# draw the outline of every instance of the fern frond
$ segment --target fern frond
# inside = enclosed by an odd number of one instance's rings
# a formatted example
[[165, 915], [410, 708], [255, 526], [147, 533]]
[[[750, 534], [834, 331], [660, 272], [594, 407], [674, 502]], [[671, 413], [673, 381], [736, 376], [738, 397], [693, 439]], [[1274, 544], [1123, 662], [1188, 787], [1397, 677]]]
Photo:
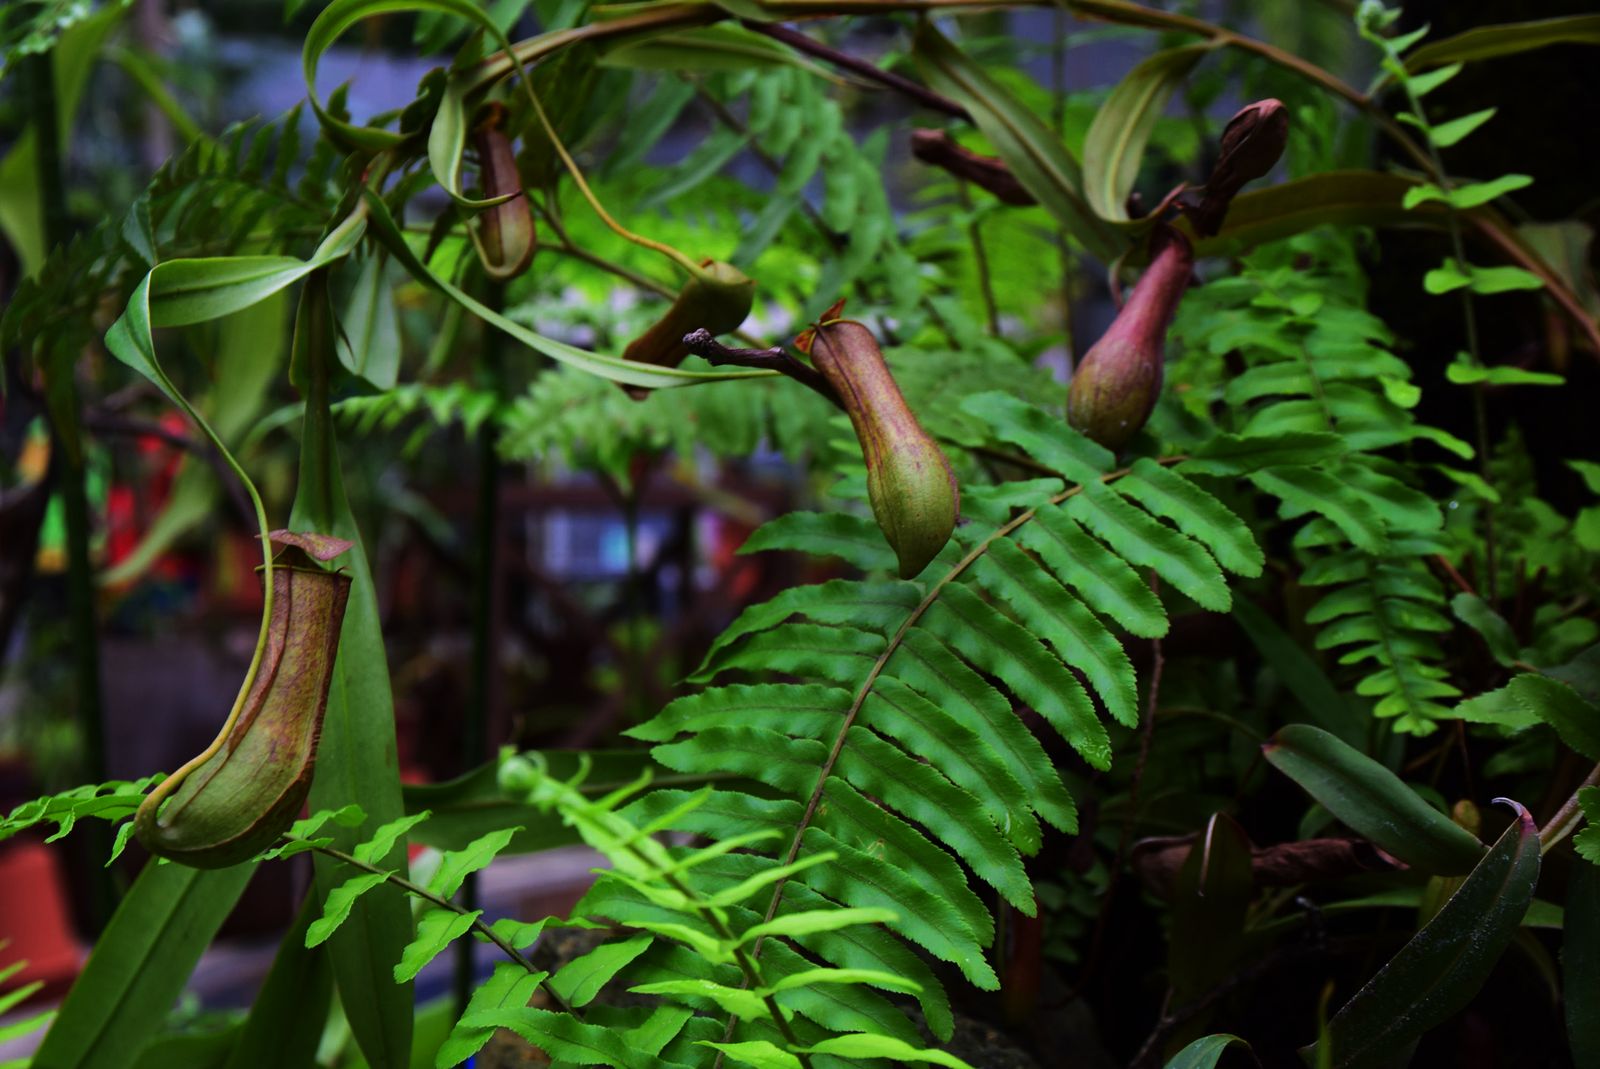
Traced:
[[[1061, 472], [1064, 479], [1033, 479], [965, 493], [970, 521], [917, 583], [886, 581], [869, 573], [894, 567], [881, 535], [867, 520], [851, 514], [793, 513], [752, 534], [744, 550], [793, 549], [840, 557], [869, 572], [868, 577], [795, 588], [742, 613], [709, 653], [695, 680], [779, 675], [799, 682], [735, 682], [680, 699], [628, 734], [653, 743], [655, 760], [680, 773], [729, 774], [760, 787], [756, 794], [729, 784], [683, 817], [666, 816], [677, 795], [646, 795], [630, 813], [714, 839], [738, 829], [781, 827], [790, 840], [783, 861], [833, 854], [832, 860], [796, 871], [768, 901], [768, 916], [782, 916], [796, 891], [855, 908], [883, 906], [896, 912], [890, 929], [984, 988], [997, 982], [983, 951], [993, 938], [994, 920], [968, 881], [968, 872], [1025, 914], [1036, 907], [1022, 858], [1040, 847], [1040, 821], [1075, 830], [1075, 805], [1037, 737], [1018, 719], [1014, 701], [1034, 710], [1093, 767], [1109, 767], [1112, 741], [1100, 713], [1126, 726], [1138, 722], [1134, 669], [1116, 633], [1120, 624], [1150, 635], [1166, 631], [1166, 611], [1138, 571], [1147, 567], [1202, 604], [1223, 609], [1231, 602], [1220, 558], [1239, 574], [1259, 574], [1262, 558], [1243, 523], [1212, 495], [1173, 468], [1182, 458], [1117, 469], [1113, 455], [1067, 428], [1059, 418], [1005, 394], [984, 394], [962, 408], [987, 431], [977, 440], [1024, 450], [1029, 463]], [[718, 865], [778, 866], [780, 859], [741, 852]], [[640, 909], [611, 900], [607, 909]]]
[[[1381, 452], [1428, 442], [1458, 456], [1471, 456], [1471, 448], [1446, 432], [1419, 422], [1409, 409], [1419, 398], [1407, 365], [1386, 348], [1394, 341], [1382, 323], [1363, 309], [1362, 277], [1345, 240], [1310, 234], [1255, 253], [1239, 276], [1195, 289], [1175, 328], [1189, 350], [1179, 374], [1194, 381], [1189, 395], [1205, 401], [1207, 375], [1214, 376], [1209, 390], [1239, 420], [1238, 435], [1227, 435], [1228, 450], [1261, 435], [1296, 440], [1309, 449], [1248, 473], [1191, 463], [1188, 469], [1245, 475], [1256, 489], [1278, 500], [1280, 518], [1299, 524], [1292, 543], [1304, 560], [1303, 582], [1329, 590], [1306, 618], [1319, 630], [1317, 648], [1343, 651], [1338, 663], [1357, 668], [1356, 693], [1376, 699], [1374, 711], [1405, 732], [1428, 734], [1457, 690], [1447, 679], [1442, 648], [1432, 636], [1442, 619], [1432, 606], [1443, 602], [1443, 590], [1424, 560], [1442, 551], [1443, 514], [1434, 499], [1414, 486], [1415, 475]], [[1218, 358], [1232, 351], [1246, 367], [1230, 377], [1221, 372]], [[1207, 318], [1226, 327], [1200, 333]], [[1230, 552], [1220, 544], [1207, 541], [1214, 553]]]

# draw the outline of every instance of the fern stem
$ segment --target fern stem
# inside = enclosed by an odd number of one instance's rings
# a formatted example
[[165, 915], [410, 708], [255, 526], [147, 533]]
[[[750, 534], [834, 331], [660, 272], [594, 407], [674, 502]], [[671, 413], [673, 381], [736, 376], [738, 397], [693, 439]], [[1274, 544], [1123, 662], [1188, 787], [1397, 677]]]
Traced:
[[[350, 854], [330, 846], [314, 846], [313, 850], [367, 873], [384, 876], [385, 880], [405, 892], [440, 908], [462, 915], [470, 911], [393, 872], [362, 861]], [[470, 929], [480, 934], [531, 975], [539, 975], [542, 971], [529, 959], [479, 918], [474, 918]], [[540, 979], [539, 985], [560, 1009], [581, 1021], [582, 1017], [551, 985], [547, 979]], [[284, 842], [301, 842], [286, 835]]]

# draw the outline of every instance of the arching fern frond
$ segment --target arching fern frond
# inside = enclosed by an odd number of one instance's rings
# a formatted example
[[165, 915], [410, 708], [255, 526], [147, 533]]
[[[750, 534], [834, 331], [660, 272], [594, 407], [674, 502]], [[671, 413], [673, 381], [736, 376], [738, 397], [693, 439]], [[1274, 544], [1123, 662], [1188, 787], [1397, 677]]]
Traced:
[[[1292, 543], [1304, 561], [1303, 583], [1327, 589], [1306, 619], [1319, 628], [1317, 647], [1342, 651], [1338, 663], [1357, 667], [1357, 693], [1376, 699], [1374, 712], [1405, 732], [1429, 734], [1458, 690], [1448, 682], [1435, 632], [1447, 629], [1437, 608], [1445, 594], [1425, 559], [1444, 550], [1442, 513], [1435, 501], [1418, 487], [1415, 473], [1385, 455], [1398, 448], [1435, 447], [1464, 458], [1473, 455], [1467, 443], [1419, 421], [1411, 411], [1419, 396], [1407, 364], [1388, 350], [1394, 340], [1381, 322], [1364, 309], [1364, 280], [1347, 239], [1315, 234], [1264, 248], [1246, 259], [1240, 274], [1192, 290], [1175, 327], [1188, 352], [1178, 371], [1196, 401], [1217, 400], [1241, 436], [1300, 434], [1336, 437], [1343, 450], [1303, 462], [1265, 468], [1248, 476], [1257, 489], [1278, 500], [1281, 519], [1299, 524]], [[1229, 374], [1223, 369], [1227, 359], [1243, 360], [1244, 370]]]
[[[1022, 863], [1041, 843], [1041, 822], [1072, 832], [1078, 827], [1074, 802], [1041, 742], [1018, 716], [1018, 706], [1032, 709], [1093, 768], [1109, 767], [1112, 742], [1103, 718], [1131, 726], [1138, 722], [1137, 683], [1118, 630], [1158, 636], [1167, 629], [1166, 609], [1141, 576], [1144, 568], [1204, 607], [1224, 610], [1231, 604], [1225, 570], [1258, 575], [1263, 558], [1243, 524], [1219, 500], [1174, 468], [1186, 458], [1147, 459], [1119, 469], [1112, 454], [1070, 430], [1059, 417], [1001, 393], [969, 399], [964, 412], [986, 431], [981, 437], [1063, 477], [966, 489], [962, 503], [970, 522], [913, 583], [881, 578], [894, 559], [871, 522], [851, 514], [790, 513], [753, 534], [744, 550], [795, 549], [842, 557], [869, 575], [792, 589], [745, 611], [712, 648], [693, 679], [724, 683], [679, 700], [628, 734], [656, 744], [652, 756], [675, 771], [733, 773], [761, 786], [753, 791], [726, 790], [666, 826], [715, 838], [736, 829], [780, 829], [789, 847], [773, 859], [743, 853], [725, 863], [760, 868], [833, 851], [835, 860], [796, 872], [781, 891], [755, 895], [754, 906], [779, 919], [795, 907], [797, 889], [847, 906], [891, 908], [894, 932], [989, 990], [999, 983], [984, 953], [994, 936], [994, 918], [966, 878], [969, 871], [1022, 913], [1034, 913], [1034, 892]], [[673, 796], [658, 791], [635, 804], [638, 814], [665, 814]]]

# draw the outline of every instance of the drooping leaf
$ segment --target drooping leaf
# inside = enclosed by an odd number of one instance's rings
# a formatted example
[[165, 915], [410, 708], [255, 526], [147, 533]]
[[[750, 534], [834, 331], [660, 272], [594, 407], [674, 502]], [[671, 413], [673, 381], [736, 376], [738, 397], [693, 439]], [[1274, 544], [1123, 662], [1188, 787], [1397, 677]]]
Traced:
[[1214, 1069], [1226, 1049], [1235, 1043], [1248, 1049], [1249, 1044], [1239, 1037], [1231, 1034], [1214, 1034], [1197, 1039], [1183, 1048], [1166, 1063], [1165, 1069]]
[[125, 1069], [130, 1052], [139, 1050], [156, 1033], [184, 987], [204, 950], [232, 909], [256, 867], [253, 863], [220, 870], [202, 870], [150, 861], [141, 872], [102, 935], [31, 1062], [40, 1069]]
[[1126, 248], [1126, 242], [1110, 225], [1098, 217], [1083, 196], [1081, 170], [1057, 135], [936, 29], [929, 19], [918, 24], [912, 54], [930, 87], [964, 105], [1023, 187], [1094, 255], [1110, 263]]
[[223, 1069], [269, 1069], [310, 1064], [314, 1060], [333, 996], [332, 966], [324, 949], [306, 947], [305, 933], [317, 914], [315, 896], [308, 896], [290, 930], [284, 935], [270, 970], [252, 1004], [248, 1015]]
[[1495, 58], [1554, 45], [1577, 44], [1600, 45], [1600, 15], [1574, 15], [1558, 18], [1477, 26], [1461, 33], [1422, 45], [1405, 57], [1407, 70], [1418, 71], [1447, 64]]
[[1483, 857], [1483, 846], [1475, 837], [1428, 804], [1385, 767], [1329, 733], [1306, 724], [1294, 724], [1282, 729], [1262, 747], [1267, 760], [1297, 783], [1342, 822], [1398, 858], [1428, 873], [1453, 876], [1471, 871]]
[[1330, 1021], [1325, 1046], [1335, 1069], [1360, 1069], [1392, 1065], [1393, 1055], [1460, 1010], [1472, 999], [1517, 931], [1531, 899], [1541, 866], [1538, 830], [1527, 811], [1514, 803], [1518, 817], [1440, 910]]
[[1129, 219], [1126, 203], [1136, 181], [1145, 147], [1170, 97], [1197, 62], [1216, 45], [1216, 41], [1162, 50], [1141, 61], [1124, 76], [1095, 115], [1086, 135], [1083, 153], [1083, 195], [1090, 206], [1101, 218], [1118, 223]]

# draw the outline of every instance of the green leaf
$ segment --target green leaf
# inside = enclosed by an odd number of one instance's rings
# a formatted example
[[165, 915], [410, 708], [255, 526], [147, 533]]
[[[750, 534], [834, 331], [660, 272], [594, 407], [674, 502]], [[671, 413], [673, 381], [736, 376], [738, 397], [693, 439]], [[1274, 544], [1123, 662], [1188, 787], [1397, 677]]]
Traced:
[[1113, 89], [1088, 128], [1083, 151], [1083, 194], [1090, 207], [1102, 218], [1116, 223], [1130, 220], [1125, 204], [1135, 185], [1145, 147], [1172, 94], [1202, 57], [1219, 44], [1214, 41], [1158, 51], [1137, 64]]
[[339, 884], [326, 896], [321, 917], [310, 925], [306, 933], [306, 947], [316, 947], [326, 941], [348, 920], [352, 909], [359, 898], [368, 891], [381, 885], [387, 880], [388, 873], [363, 873]]
[[1004, 615], [962, 584], [952, 583], [944, 587], [940, 597], [924, 615], [922, 625], [979, 668], [1003, 680], [1017, 696], [1040, 713], [1093, 767], [1109, 768], [1111, 753], [1109, 740], [1084, 689], [1057, 657], [1048, 651], [1038, 638]]
[[1062, 507], [1040, 508], [1033, 521], [1017, 530], [1017, 540], [1040, 557], [1062, 583], [1074, 589], [1091, 608], [1106, 616], [1131, 633], [1140, 637], [1159, 637], [1167, 632], [1168, 622], [1162, 604], [1138, 573], [1122, 558], [1091, 537]]
[[281, 1069], [285, 1067], [313, 1064], [333, 998], [334, 974], [326, 951], [306, 947], [305, 933], [318, 911], [315, 895], [308, 895], [289, 931], [282, 938], [271, 968], [251, 1005], [250, 1011], [223, 1069]]
[[806, 852], [832, 851], [837, 855], [831, 863], [808, 869], [803, 882], [821, 895], [852, 907], [889, 909], [899, 917], [890, 927], [938, 958], [956, 965], [971, 984], [983, 990], [997, 990], [1000, 985], [979, 944], [949, 897], [932, 891], [943, 884], [922, 885], [895, 867], [884, 865], [881, 859], [842, 842], [814, 826], [806, 832], [803, 844]]
[[140, 1050], [160, 1029], [203, 952], [237, 902], [256, 867], [253, 862], [217, 870], [202, 870], [152, 860], [145, 866], [113, 916], [34, 1057], [33, 1065], [43, 1069], [126, 1069], [130, 1052]]
[[1531, 176], [1520, 174], [1509, 174], [1488, 182], [1466, 183], [1447, 190], [1432, 183], [1426, 183], [1408, 190], [1403, 200], [1403, 206], [1408, 210], [1419, 204], [1431, 201], [1441, 201], [1459, 210], [1465, 210], [1478, 207], [1508, 193], [1528, 187], [1534, 182]]
[[1113, 484], [1117, 491], [1131, 497], [1149, 511], [1170, 521], [1187, 535], [1204, 545], [1224, 568], [1246, 577], [1260, 576], [1266, 558], [1246, 524], [1221, 502], [1198, 486], [1150, 458], [1141, 458], [1135, 462], [1129, 475]]
[[1237, 1043], [1249, 1050], [1249, 1044], [1239, 1037], [1231, 1034], [1215, 1034], [1200, 1038], [1187, 1045], [1166, 1063], [1165, 1069], [1214, 1069], [1226, 1048]]
[[601, 1026], [585, 1024], [567, 1015], [529, 1007], [508, 1007], [481, 1009], [464, 1015], [461, 1023], [473, 1029], [502, 1027], [510, 1029], [554, 1058], [582, 1065], [649, 1066], [657, 1064], [655, 1058], [630, 1046], [619, 1032]]
[[1495, 115], [1497, 109], [1492, 107], [1437, 124], [1425, 124], [1419, 121], [1415, 117], [1403, 112], [1397, 116], [1402, 122], [1408, 122], [1425, 130], [1430, 141], [1438, 148], [1450, 148], [1475, 131]]
[[978, 559], [973, 570], [979, 582], [1001, 603], [1006, 605], [1033, 633], [1054, 648], [1064, 662], [1082, 671], [1114, 719], [1127, 726], [1138, 725], [1137, 691], [1133, 667], [1121, 643], [1105, 627], [1096, 616], [1029, 557], [1004, 538], [993, 542], [988, 553]]
[[1114, 468], [1116, 457], [1112, 452], [1071, 428], [1063, 419], [1002, 391], [989, 391], [966, 398], [961, 405], [962, 410], [981, 419], [991, 427], [1000, 439], [1018, 446], [1028, 455], [1063, 475], [1070, 481], [1080, 483], [1095, 480]]
[[892, 910], [836, 908], [789, 913], [745, 930], [740, 936], [741, 945], [768, 936], [795, 937], [823, 932], [830, 932], [856, 925], [886, 924], [898, 919]]
[[354, 849], [353, 854], [357, 860], [370, 865], [375, 865], [390, 854], [397, 844], [402, 842], [412, 828], [428, 819], [432, 814], [428, 809], [392, 820], [374, 830], [369, 838]]
[[698, 1044], [717, 1050], [736, 1063], [753, 1066], [757, 1069], [801, 1069], [801, 1063], [798, 1057], [765, 1040], [755, 1040], [739, 1042], [719, 1042], [704, 1040]]
[[1488, 977], [1497, 960], [1516, 932], [1531, 900], [1540, 869], [1539, 832], [1525, 809], [1515, 803], [1517, 818], [1441, 909], [1329, 1022], [1325, 1048], [1335, 1069], [1392, 1066], [1393, 1055], [1465, 1007]]
[[[860, 968], [885, 972], [918, 984], [917, 997], [930, 1030], [944, 1042], [948, 1042], [954, 1027], [949, 1001], [942, 986], [924, 960], [895, 935], [881, 927], [857, 924], [842, 929], [801, 934], [791, 937], [802, 949], [830, 964], [845, 968]], [[773, 866], [772, 860], [739, 853], [718, 858], [697, 870], [703, 879], [714, 881], [714, 887], [741, 881], [760, 869]], [[791, 912], [836, 913], [842, 909], [799, 881], [786, 882], [778, 918]]]
[[1588, 787], [1579, 791], [1578, 798], [1588, 826], [1575, 836], [1574, 844], [1579, 855], [1596, 865], [1600, 865], [1600, 787]]
[[454, 895], [468, 875], [487, 867], [512, 840], [520, 828], [500, 828], [485, 834], [459, 850], [446, 852], [442, 857], [437, 871], [428, 884], [428, 890], [437, 895], [447, 898]]
[[871, 520], [851, 514], [793, 511], [771, 520], [752, 533], [740, 548], [740, 555], [773, 550], [795, 550], [818, 556], [837, 557], [866, 572], [896, 570], [896, 559], [881, 532]]
[[898, 992], [915, 993], [916, 985], [891, 973], [862, 969], [809, 968], [786, 976], [767, 987], [765, 991], [775, 993], [821, 984], [862, 985], [869, 984]]
[[1066, 512], [1101, 538], [1116, 552], [1132, 564], [1153, 569], [1160, 577], [1201, 606], [1214, 611], [1228, 611], [1232, 600], [1226, 580], [1216, 563], [1201, 545], [1181, 532], [1161, 523], [1104, 484], [1096, 482], [1084, 485], [1082, 492], [1067, 501]]
[[488, 980], [475, 988], [460, 1021], [456, 1023], [435, 1056], [435, 1069], [454, 1069], [476, 1054], [493, 1037], [494, 1026], [471, 1027], [463, 1023], [467, 1018], [508, 1008], [519, 1009], [527, 1006], [546, 974], [542, 972], [531, 974], [516, 962], [500, 961], [495, 966]]
[[1286, 634], [1265, 612], [1247, 599], [1235, 600], [1232, 614], [1280, 681], [1298, 701], [1307, 718], [1324, 730], [1353, 745], [1364, 742], [1369, 726], [1368, 717], [1341, 694], [1315, 660]]
[[651, 935], [638, 935], [623, 941], [604, 944], [562, 966], [550, 980], [550, 987], [576, 1008], [588, 1005], [608, 982], [621, 970], [646, 950], [654, 940]]
[[906, 633], [890, 664], [895, 676], [926, 699], [935, 701], [951, 716], [964, 724], [1001, 755], [1029, 792], [1030, 804], [1041, 818], [1069, 833], [1077, 827], [1075, 807], [1059, 776], [1036, 736], [1022, 724], [1012, 710], [1010, 702], [932, 634], [915, 626]]
[[1322, 226], [1415, 226], [1419, 223], [1445, 227], [1448, 217], [1442, 207], [1421, 206], [1415, 211], [1406, 211], [1402, 199], [1419, 181], [1403, 176], [1363, 170], [1328, 171], [1245, 192], [1234, 199], [1219, 234], [1196, 243], [1196, 256], [1205, 257], [1234, 253]]
[[[1451, 80], [1464, 68], [1462, 63], [1455, 63], [1432, 70], [1425, 74], [1407, 75], [1404, 80], [1411, 96], [1419, 100]], [[1395, 61], [1387, 58], [1381, 63], [1385, 70], [1399, 77], [1405, 69]]]
[[399, 323], [392, 287], [384, 271], [385, 257], [375, 252], [365, 257], [339, 319], [338, 352], [340, 361], [349, 372], [380, 391], [393, 388], [397, 381], [401, 349]]
[[1324, 516], [1342, 531], [1356, 547], [1369, 554], [1379, 554], [1386, 550], [1388, 543], [1387, 531], [1380, 515], [1368, 500], [1349, 493], [1341, 481], [1322, 468], [1286, 467], [1255, 472], [1248, 478], [1262, 491], [1278, 498], [1283, 502], [1282, 514], [1288, 519], [1312, 511]]
[[779, 672], [805, 677], [847, 681], [864, 677], [886, 644], [886, 637], [848, 627], [836, 627], [800, 622], [783, 624], [748, 638], [732, 651], [719, 657], [717, 664], [695, 674], [695, 681], [709, 680], [727, 671], [743, 669], [753, 672]]
[[899, 1062], [915, 1062], [944, 1066], [950, 1069], [973, 1069], [968, 1063], [951, 1054], [936, 1049], [919, 1049], [901, 1040], [888, 1036], [869, 1034], [852, 1034], [833, 1037], [809, 1047], [801, 1049], [802, 1053], [831, 1055], [843, 1058], [884, 1058]]
[[[666, 388], [697, 383], [768, 377], [774, 373], [763, 371], [700, 371], [659, 366], [586, 351], [540, 334], [498, 313], [433, 271], [419, 259], [381, 198], [370, 189], [364, 189], [364, 201], [372, 221], [373, 235], [416, 280], [446, 295], [477, 317], [542, 355], [560, 363], [572, 365], [588, 373], [624, 384], [652, 388]], [[363, 0], [374, 4], [381, 0]]]
[[[951, 710], [952, 701], [941, 708], [895, 677], [880, 675], [860, 708], [859, 723], [895, 740], [908, 752], [924, 757], [982, 805], [991, 822], [1001, 829], [1023, 854], [1035, 852], [1040, 844], [1040, 830], [1030, 807], [1030, 789], [1025, 787], [1015, 771], [1022, 759], [1010, 760], [977, 732], [967, 718]], [[835, 709], [849, 708], [849, 694]]]
[[1531, 371], [1509, 366], [1485, 366], [1472, 363], [1464, 354], [1459, 354], [1457, 359], [1446, 367], [1446, 378], [1454, 384], [1467, 385], [1480, 383], [1499, 386], [1512, 385], [1527, 385], [1560, 386], [1566, 384], [1564, 376], [1552, 373]]
[[1461, 33], [1425, 44], [1406, 57], [1407, 70], [1417, 71], [1446, 64], [1490, 59], [1554, 45], [1579, 44], [1600, 45], [1600, 15], [1574, 15], [1566, 17], [1478, 26]]
[[1492, 657], [1503, 666], [1511, 666], [1519, 657], [1519, 646], [1509, 624], [1478, 595], [1463, 592], [1455, 595], [1451, 601], [1451, 608], [1457, 618], [1471, 627], [1483, 638]]
[[718, 24], [693, 29], [621, 40], [619, 44], [605, 49], [598, 61], [600, 66], [645, 71], [690, 71], [702, 73], [795, 67], [824, 78], [830, 77], [826, 72], [779, 42], [736, 25]]
[[[289, 527], [334, 535], [354, 544], [340, 561], [352, 578], [309, 800], [312, 811], [359, 803], [367, 813], [366, 828], [376, 829], [403, 816], [388, 665], [375, 588], [362, 537], [346, 497], [329, 402], [330, 381], [336, 359], [333, 318], [324, 273], [306, 280], [296, 318], [292, 366], [297, 367], [307, 390], [298, 482]], [[371, 1069], [409, 1069], [414, 998], [410, 984], [395, 984], [392, 970], [413, 935], [411, 912], [403, 892], [394, 887], [376, 888], [345, 907], [350, 922], [331, 930], [330, 948], [341, 1005]], [[344, 865], [329, 856], [315, 856], [316, 885], [328, 904], [348, 873]], [[373, 864], [404, 875], [406, 852], [399, 842]], [[336, 848], [350, 852], [364, 839], [359, 828], [339, 828], [334, 836]]]
[[1404, 862], [1433, 875], [1455, 875], [1470, 872], [1483, 856], [1483, 846], [1475, 837], [1426, 803], [1392, 772], [1329, 733], [1310, 725], [1296, 724], [1281, 729], [1262, 747], [1267, 760], [1297, 783], [1342, 822]]
[[914, 38], [912, 57], [932, 89], [962, 104], [1025, 189], [1078, 241], [1101, 261], [1112, 262], [1127, 248], [1126, 239], [1096, 215], [1082, 195], [1082, 172], [1056, 134], [938, 31], [930, 19], [919, 22]]
[[1512, 699], [1525, 710], [1554, 728], [1564, 744], [1593, 761], [1600, 761], [1600, 708], [1586, 701], [1566, 684], [1550, 677], [1524, 672], [1515, 677], [1507, 687]]
[[977, 808], [976, 798], [950, 782], [934, 768], [909, 756], [864, 727], [851, 727], [835, 771], [857, 789], [928, 828], [933, 835], [950, 846], [983, 879], [993, 886], [1022, 913], [1032, 916], [1034, 905], [1032, 888], [1014, 846], [987, 820], [949, 819], [950, 814], [968, 814]]
[[698, 678], [716, 659], [717, 654], [745, 635], [772, 627], [793, 615], [800, 615], [817, 622], [871, 629], [883, 634], [891, 634], [915, 607], [922, 596], [920, 588], [913, 583], [892, 580], [873, 582], [833, 580], [823, 583], [791, 587], [768, 601], [748, 607], [715, 640], [692, 681], [703, 681]]
[[481, 914], [481, 910], [462, 913], [437, 907], [430, 907], [421, 914], [416, 927], [416, 936], [403, 950], [400, 962], [394, 966], [394, 979], [396, 983], [408, 983], [452, 943], [472, 929], [473, 924]]
[[511, 45], [500, 28], [481, 7], [469, 0], [333, 0], [321, 12], [306, 32], [302, 48], [302, 67], [307, 96], [320, 123], [337, 143], [370, 152], [378, 152], [399, 145], [405, 138], [400, 133], [375, 127], [359, 126], [338, 118], [325, 108], [316, 91], [316, 73], [321, 57], [351, 26], [369, 17], [402, 12], [436, 12], [459, 17], [488, 32], [501, 49], [509, 51]]
[[715, 1003], [723, 1012], [747, 1018], [761, 1018], [766, 1016], [765, 1004], [755, 992], [701, 979], [684, 979], [653, 982], [635, 986], [629, 989], [632, 993], [641, 994], [683, 996], [708, 999]]
[[1519, 267], [1513, 266], [1482, 267], [1474, 265], [1462, 265], [1452, 258], [1442, 266], [1429, 271], [1424, 277], [1424, 288], [1429, 294], [1439, 295], [1466, 287], [1476, 293], [1490, 295], [1505, 292], [1541, 289], [1544, 284], [1539, 277]]

